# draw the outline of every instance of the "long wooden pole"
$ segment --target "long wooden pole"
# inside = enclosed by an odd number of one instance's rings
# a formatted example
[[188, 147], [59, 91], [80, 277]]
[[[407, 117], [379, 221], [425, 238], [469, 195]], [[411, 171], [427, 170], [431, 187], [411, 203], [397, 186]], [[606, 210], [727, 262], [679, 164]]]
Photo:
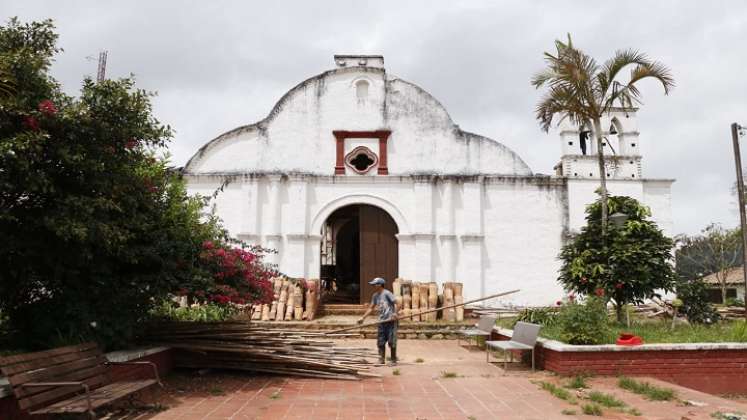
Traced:
[[[745, 284], [745, 290], [747, 290], [747, 216], [745, 212], [745, 195], [744, 180], [742, 172], [741, 157], [739, 141], [739, 132], [742, 127], [736, 123], [731, 124], [732, 141], [733, 143], [736, 171], [739, 209], [740, 215], [740, 222], [743, 251], [743, 263], [742, 267], [743, 275], [743, 280]], [[745, 311], [744, 316], [747, 321], [747, 299], [745, 299]]]
[[431, 309], [396, 317], [396, 318], [383, 321], [378, 321], [357, 325], [323, 333], [325, 335], [334, 334], [360, 328], [372, 326], [403, 319], [410, 318], [415, 315], [420, 315], [460, 306], [462, 306], [478, 302], [503, 296], [519, 292], [520, 289], [510, 291], [501, 293], [456, 304]]

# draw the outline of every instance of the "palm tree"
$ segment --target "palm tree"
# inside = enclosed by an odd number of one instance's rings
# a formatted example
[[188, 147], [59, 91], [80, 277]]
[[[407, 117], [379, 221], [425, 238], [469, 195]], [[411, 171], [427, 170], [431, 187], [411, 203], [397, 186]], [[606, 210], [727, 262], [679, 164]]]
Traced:
[[[604, 136], [601, 125], [601, 118], [617, 106], [624, 109], [629, 109], [640, 102], [640, 92], [636, 86], [639, 81], [650, 78], [660, 81], [667, 95], [674, 86], [674, 80], [668, 68], [656, 61], [651, 61], [646, 55], [634, 50], [620, 50], [601, 66], [591, 57], [574, 47], [569, 33], [567, 42], [555, 41], [557, 51], [556, 55], [545, 52], [547, 68], [535, 75], [531, 82], [537, 89], [547, 85], [548, 90], [536, 108], [536, 117], [544, 131], [548, 131], [555, 117], [559, 118], [558, 123], [566, 118], [579, 127], [592, 127], [596, 139], [602, 201], [602, 235], [606, 234], [608, 218], [606, 177], [602, 144]], [[632, 66], [627, 84], [616, 80], [627, 66]]]

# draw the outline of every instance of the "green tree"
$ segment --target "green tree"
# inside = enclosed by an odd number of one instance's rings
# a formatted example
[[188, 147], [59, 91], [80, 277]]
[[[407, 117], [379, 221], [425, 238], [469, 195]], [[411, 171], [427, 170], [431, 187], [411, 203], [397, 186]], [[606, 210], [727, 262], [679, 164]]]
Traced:
[[742, 245], [741, 230], [737, 228], [733, 229], [726, 229], [718, 224], [711, 224], [702, 230], [700, 234], [691, 236], [683, 235], [677, 238], [679, 247], [675, 254], [677, 274], [684, 280], [695, 281], [711, 274], [717, 279], [722, 293], [722, 302], [726, 302], [727, 281], [728, 273], [734, 268], [742, 264]]
[[624, 213], [629, 217], [622, 226], [610, 225], [603, 241], [601, 218], [602, 206], [601, 198], [587, 207], [586, 224], [579, 234], [574, 235], [562, 249], [560, 255], [562, 262], [559, 280], [566, 290], [592, 296], [599, 296], [612, 301], [615, 305], [618, 321], [623, 322], [623, 306], [628, 303], [637, 303], [657, 295], [658, 290], [669, 291], [673, 288], [675, 275], [671, 264], [673, 241], [665, 236], [653, 221], [649, 220], [650, 210], [632, 198], [621, 196], [609, 196], [606, 202], [610, 211]]
[[[556, 54], [545, 52], [546, 68], [534, 76], [531, 82], [537, 89], [547, 86], [547, 92], [536, 107], [536, 117], [544, 131], [548, 131], [556, 117], [561, 121], [566, 118], [579, 127], [591, 127], [596, 140], [602, 202], [601, 215], [601, 234], [605, 235], [608, 221], [606, 174], [602, 143], [605, 135], [601, 125], [601, 118], [617, 106], [624, 109], [629, 109], [640, 102], [639, 81], [653, 79], [661, 83], [666, 95], [674, 86], [674, 80], [667, 68], [660, 63], [649, 59], [646, 55], [634, 50], [618, 50], [613, 57], [600, 66], [594, 59], [573, 45], [569, 33], [567, 42], [555, 40]], [[624, 69], [631, 67], [627, 82], [620, 82]]]
[[0, 30], [0, 59], [14, 85], [13, 95], [0, 96], [0, 236], [0, 311], [6, 316], [17, 345], [35, 349], [55, 344], [54, 340], [67, 341], [94, 338], [111, 347], [128, 343], [151, 307], [169, 294], [184, 288], [208, 290], [218, 282], [217, 272], [202, 262], [203, 244], [210, 241], [218, 247], [228, 247], [231, 242], [217, 219], [203, 214], [204, 199], [189, 196], [178, 172], [170, 169], [166, 157], [159, 158], [156, 151], [168, 144], [172, 130], [153, 117], [149, 93], [135, 88], [132, 78], [99, 82], [84, 79], [79, 97], [66, 96], [48, 72], [52, 57], [59, 51], [52, 21], [23, 24], [14, 18]]

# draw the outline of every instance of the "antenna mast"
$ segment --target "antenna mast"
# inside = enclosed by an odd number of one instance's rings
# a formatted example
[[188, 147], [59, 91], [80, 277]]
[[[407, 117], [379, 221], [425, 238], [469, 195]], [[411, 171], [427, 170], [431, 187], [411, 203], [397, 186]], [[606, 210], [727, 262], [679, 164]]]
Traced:
[[105, 78], [106, 69], [107, 53], [109, 53], [105, 50], [101, 51], [99, 55], [98, 65], [97, 82], [101, 82], [106, 79]]

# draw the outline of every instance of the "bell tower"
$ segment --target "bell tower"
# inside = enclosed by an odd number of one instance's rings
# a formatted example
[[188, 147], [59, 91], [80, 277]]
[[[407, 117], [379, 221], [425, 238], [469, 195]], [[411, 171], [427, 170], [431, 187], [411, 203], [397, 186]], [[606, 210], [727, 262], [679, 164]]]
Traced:
[[[636, 116], [637, 109], [622, 109], [616, 108], [602, 118], [603, 139], [602, 146], [604, 150], [606, 175], [608, 179], [639, 179], [643, 176], [642, 171], [639, 138]], [[578, 127], [564, 120], [560, 127], [561, 153], [561, 162], [555, 167], [556, 175], [574, 179], [596, 179], [600, 177], [597, 159], [597, 147], [593, 127]]]

